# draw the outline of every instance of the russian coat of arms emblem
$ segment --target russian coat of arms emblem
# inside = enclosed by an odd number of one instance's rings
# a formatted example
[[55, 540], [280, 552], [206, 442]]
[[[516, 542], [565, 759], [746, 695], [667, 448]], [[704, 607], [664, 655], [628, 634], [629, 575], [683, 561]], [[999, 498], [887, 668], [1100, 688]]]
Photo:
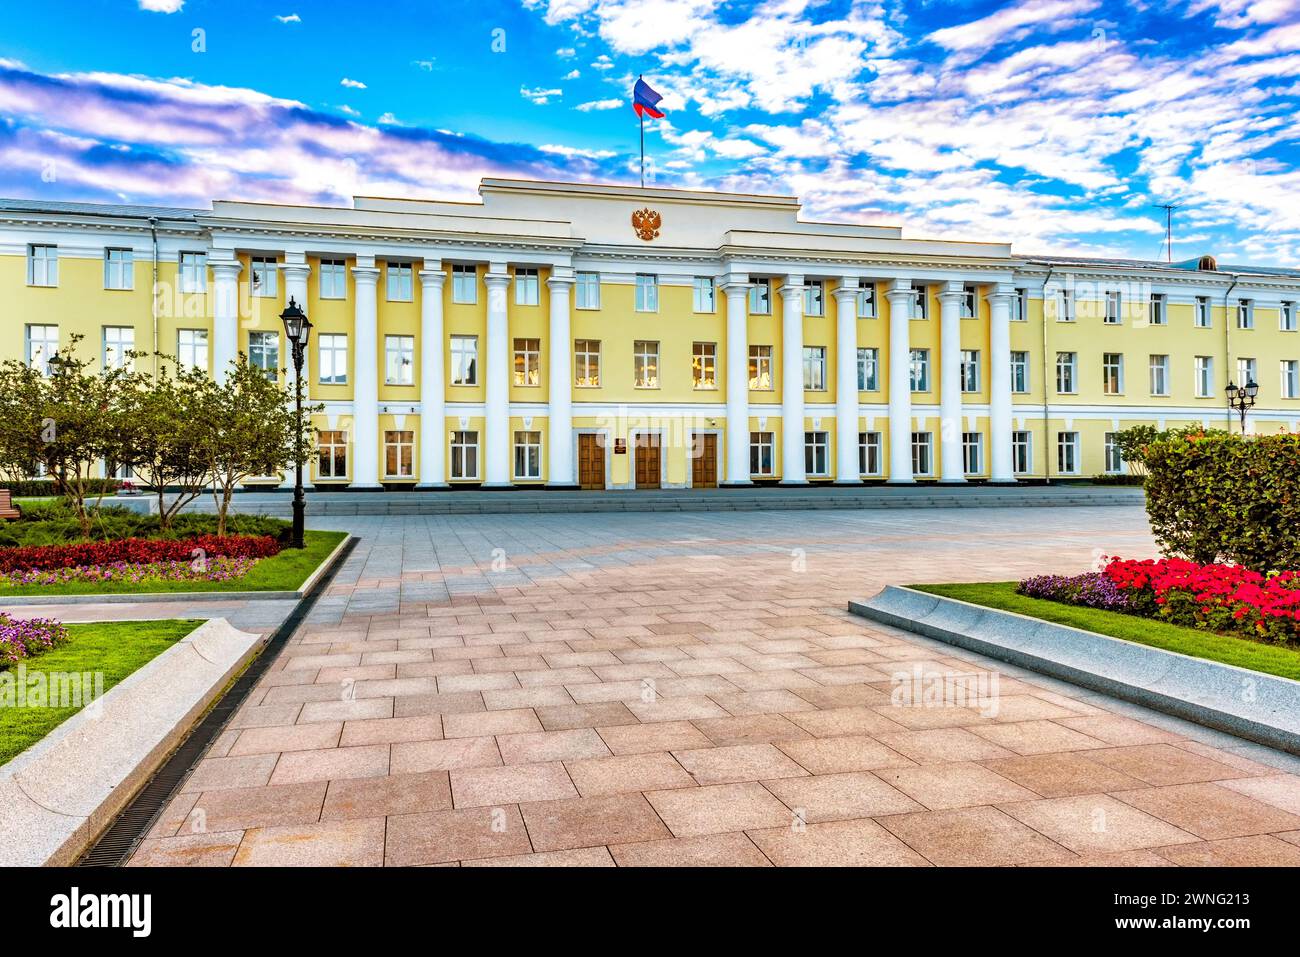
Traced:
[[647, 208], [632, 212], [631, 220], [634, 230], [640, 239], [644, 241], [650, 241], [658, 237], [662, 221], [661, 215], [657, 211]]

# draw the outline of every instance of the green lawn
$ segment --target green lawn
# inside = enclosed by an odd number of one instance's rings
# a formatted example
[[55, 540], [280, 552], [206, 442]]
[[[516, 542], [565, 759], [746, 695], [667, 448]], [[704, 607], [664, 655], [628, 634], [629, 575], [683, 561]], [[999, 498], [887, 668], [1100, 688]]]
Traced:
[[1015, 582], [936, 584], [910, 585], [916, 590], [1016, 613], [1149, 646], [1300, 681], [1300, 650], [1271, 645], [1126, 614], [1076, 606], [1015, 594]]
[[245, 577], [222, 582], [194, 581], [158, 581], [131, 583], [70, 582], [47, 586], [31, 585], [12, 587], [0, 586], [0, 601], [10, 596], [193, 592], [222, 591], [292, 591], [298, 589], [307, 578], [348, 534], [344, 532], [322, 531], [306, 531], [305, 548], [300, 551], [286, 548], [276, 556], [259, 561]]
[[[162, 620], [156, 621], [109, 622], [68, 625], [69, 641], [54, 650], [23, 662], [28, 681], [37, 673], [79, 674], [84, 672], [103, 673], [103, 692], [107, 691], [202, 624], [200, 620]], [[0, 764], [4, 764], [34, 744], [78, 711], [81, 707], [0, 707]]]

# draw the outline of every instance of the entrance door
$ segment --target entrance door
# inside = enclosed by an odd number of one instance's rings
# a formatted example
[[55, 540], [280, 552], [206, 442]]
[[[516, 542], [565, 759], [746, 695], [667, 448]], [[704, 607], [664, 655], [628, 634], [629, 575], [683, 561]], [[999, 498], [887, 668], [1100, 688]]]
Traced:
[[717, 488], [717, 435], [712, 433], [693, 433], [692, 442], [692, 488]]
[[578, 440], [579, 483], [582, 489], [605, 489], [605, 451], [601, 435], [590, 433], [579, 433]]
[[637, 489], [661, 487], [660, 448], [660, 438], [658, 434], [641, 433], [637, 436], [635, 456], [635, 481]]

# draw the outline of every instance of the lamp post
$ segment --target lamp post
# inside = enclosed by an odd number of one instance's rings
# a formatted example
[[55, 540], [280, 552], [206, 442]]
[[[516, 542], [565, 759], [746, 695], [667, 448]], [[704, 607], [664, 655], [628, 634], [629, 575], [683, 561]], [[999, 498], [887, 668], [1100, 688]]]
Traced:
[[1258, 392], [1258, 385], [1252, 380], [1248, 380], [1244, 387], [1239, 387], [1231, 381], [1226, 388], [1229, 407], [1239, 412], [1242, 435], [1246, 434], [1246, 421], [1248, 411], [1255, 405]]
[[295, 404], [296, 410], [294, 448], [295, 462], [295, 485], [294, 489], [291, 548], [304, 549], [305, 511], [305, 496], [303, 482], [303, 451], [302, 447], [303, 415], [302, 407], [303, 393], [302, 379], [304, 359], [312, 325], [292, 296], [281, 317], [291, 349], [291, 354], [295, 376]]

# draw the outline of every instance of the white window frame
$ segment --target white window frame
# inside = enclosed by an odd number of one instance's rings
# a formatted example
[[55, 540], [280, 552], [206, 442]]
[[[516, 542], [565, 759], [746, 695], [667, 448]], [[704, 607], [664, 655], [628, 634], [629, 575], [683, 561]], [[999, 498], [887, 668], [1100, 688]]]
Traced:
[[1162, 326], [1167, 324], [1167, 297], [1163, 294], [1152, 294], [1149, 299], [1148, 308], [1148, 320], [1151, 325], [1158, 325]]
[[[659, 375], [660, 361], [660, 342], [656, 340], [634, 340], [634, 360], [633, 377], [634, 389], [659, 389], [661, 380]], [[649, 374], [653, 366], [653, 375]]]
[[514, 271], [515, 304], [521, 306], [538, 306], [540, 301], [540, 273], [538, 268], [532, 267], [516, 267]]
[[321, 259], [319, 263], [318, 282], [319, 297], [323, 300], [346, 300], [347, 274], [346, 260], [340, 259]]
[[260, 298], [276, 298], [278, 294], [278, 263], [274, 257], [252, 256], [250, 260], [250, 277], [251, 295]]
[[1117, 441], [1117, 432], [1108, 431], [1104, 433], [1103, 454], [1103, 470], [1105, 474], [1117, 475], [1125, 472], [1124, 464]]
[[385, 278], [386, 302], [413, 302], [413, 280], [414, 268], [412, 262], [404, 260], [387, 260], [385, 264]]
[[717, 364], [717, 342], [697, 341], [692, 344], [692, 375], [693, 389], [703, 391], [716, 391], [718, 387]]
[[177, 258], [178, 270], [179, 292], [189, 294], [204, 294], [207, 290], [207, 253], [196, 251], [180, 251]]
[[[280, 337], [278, 331], [254, 330], [249, 332], [248, 358], [249, 364], [263, 370], [268, 380], [277, 383], [279, 378], [281, 355], [280, 350]], [[275, 346], [274, 353], [274, 361], [271, 366], [266, 365], [267, 354], [266, 347], [266, 342], [273, 342]], [[257, 343], [258, 349], [253, 348]]]
[[[542, 479], [542, 439], [540, 430], [514, 430], [512, 448], [513, 478], [520, 481], [537, 480]], [[521, 463], [524, 467], [523, 471], [519, 470]]]
[[1012, 321], [1023, 322], [1028, 321], [1028, 313], [1027, 309], [1029, 293], [1028, 288], [1017, 287], [1015, 291], [1014, 306], [1012, 313]]
[[968, 476], [983, 474], [984, 468], [984, 434], [980, 431], [967, 431], [962, 433], [962, 451], [963, 473]]
[[1297, 323], [1297, 309], [1296, 302], [1292, 301], [1282, 301], [1279, 305], [1279, 330], [1285, 332], [1296, 332], [1300, 327]]
[[477, 386], [479, 378], [478, 345], [478, 337], [474, 335], [457, 334], [450, 337], [450, 345], [451, 365], [449, 382], [452, 386], [471, 387]]
[[1080, 432], [1071, 430], [1064, 430], [1057, 433], [1057, 439], [1058, 463], [1057, 474], [1064, 475], [1075, 475], [1080, 474], [1081, 467], [1080, 458]]
[[514, 386], [528, 388], [541, 387], [540, 338], [534, 337], [515, 337], [512, 342], [512, 382]]
[[179, 328], [177, 332], [177, 362], [180, 367], [207, 371], [209, 366], [210, 352], [210, 337], [207, 329], [199, 328]]
[[803, 384], [804, 391], [823, 392], [827, 390], [826, 361], [826, 346], [805, 345], [802, 350]]
[[878, 431], [866, 431], [858, 433], [858, 463], [860, 476], [879, 476], [883, 474], [883, 448], [882, 433]]
[[635, 278], [635, 311], [642, 313], [655, 313], [659, 312], [658, 278], [657, 274], [643, 273], [636, 273]]
[[456, 304], [475, 305], [478, 301], [478, 268], [474, 265], [452, 264], [452, 302]]
[[923, 432], [911, 432], [910, 437], [912, 471], [914, 475], [925, 477], [934, 475], [933, 432], [927, 431]]
[[915, 287], [912, 299], [913, 305], [913, 309], [911, 317], [912, 320], [928, 320], [930, 315], [929, 298], [929, 287], [923, 284]]
[[[1119, 396], [1125, 394], [1124, 369], [1124, 353], [1103, 353], [1102, 359], [1103, 375], [1103, 394], [1109, 396]], [[1113, 389], [1112, 386], [1112, 372], [1113, 374]]]
[[[479, 444], [479, 434], [477, 430], [453, 430], [450, 439], [449, 476], [450, 480], [478, 481], [480, 476], [481, 460]], [[466, 467], [466, 462], [472, 462], [473, 468], [471, 473]]]
[[599, 388], [601, 384], [601, 366], [602, 362], [601, 349], [601, 340], [587, 339], [574, 339], [574, 366], [575, 386], [581, 388]]
[[752, 316], [767, 316], [772, 315], [772, 280], [768, 278], [759, 278], [753, 280], [748, 293], [748, 314]]
[[876, 300], [876, 290], [874, 282], [859, 286], [855, 297], [856, 317], [860, 319], [873, 319], [877, 317]]
[[1031, 381], [1030, 354], [1028, 350], [1011, 350], [1011, 386], [1013, 394], [1028, 394], [1031, 389]]
[[1033, 473], [1033, 433], [1028, 430], [1013, 430], [1012, 437], [1012, 454], [1013, 474], [1023, 475]]
[[870, 392], [879, 391], [879, 351], [877, 347], [857, 347], [857, 384], [859, 392]]
[[1167, 397], [1171, 395], [1170, 382], [1170, 356], [1166, 354], [1150, 354], [1149, 359], [1149, 383], [1150, 395], [1154, 397]]
[[[317, 445], [319, 453], [317, 459], [317, 474], [319, 478], [335, 480], [345, 480], [349, 477], [350, 463], [348, 432], [343, 429], [318, 429], [317, 434]], [[343, 467], [341, 474], [336, 472], [334, 467], [336, 451], [342, 449]], [[341, 441], [333, 441], [334, 435], [341, 436]], [[324, 441], [327, 434], [331, 437], [331, 441]]]
[[1280, 360], [1280, 381], [1281, 399], [1295, 399], [1300, 398], [1300, 361], [1293, 359]]
[[25, 359], [29, 367], [38, 367], [44, 376], [50, 375], [50, 360], [59, 352], [59, 328], [58, 324], [38, 323], [27, 323], [25, 327]]
[[770, 477], [775, 475], [775, 450], [774, 433], [770, 431], [750, 431], [750, 472], [751, 476]]
[[829, 477], [830, 471], [829, 442], [828, 432], [821, 430], [806, 430], [804, 434], [805, 470], [807, 477]]
[[1104, 294], [1105, 298], [1104, 305], [1103, 324], [1112, 325], [1122, 325], [1123, 298], [1121, 293], [1117, 290], [1107, 290]]
[[981, 387], [980, 362], [980, 351], [964, 349], [960, 351], [960, 368], [961, 392], [966, 393], [978, 393]]
[[[385, 335], [384, 340], [385, 372], [385, 385], [414, 385], [415, 349], [415, 337], [407, 335]], [[392, 375], [396, 369], [397, 376]]]
[[803, 300], [803, 315], [811, 317], [821, 317], [825, 315], [825, 286], [821, 280], [805, 281], [802, 294]]
[[1258, 386], [1259, 384], [1257, 359], [1248, 357], [1238, 357], [1237, 362], [1237, 383], [1239, 387], [1244, 388], [1248, 383], [1253, 382]]
[[1194, 327], [1199, 328], [1212, 328], [1212, 314], [1210, 297], [1200, 296], [1195, 297], [1194, 314]]
[[1200, 398], [1213, 398], [1215, 394], [1214, 385], [1214, 361], [1212, 356], [1194, 356], [1194, 381], [1195, 397]]
[[977, 286], [971, 283], [965, 283], [962, 288], [959, 309], [960, 319], [977, 319], [977, 297], [978, 293]]
[[36, 243], [27, 245], [27, 284], [33, 286], [53, 288], [58, 286], [58, 270], [59, 258], [57, 245]]
[[[1056, 394], [1069, 395], [1078, 394], [1078, 354], [1074, 352], [1057, 352], [1056, 371]], [[1069, 387], [1063, 389], [1063, 385]]]
[[925, 348], [912, 348], [909, 354], [909, 385], [911, 393], [925, 393], [930, 391], [930, 375], [929, 356], [930, 350]]
[[103, 370], [116, 369], [132, 370], [135, 361], [126, 354], [135, 350], [135, 330], [133, 326], [106, 325], [102, 327], [101, 347], [101, 357]]
[[716, 312], [716, 286], [714, 276], [694, 276], [693, 281], [693, 312], [700, 314], [712, 314]]
[[318, 383], [324, 385], [346, 385], [348, 381], [348, 350], [347, 335], [342, 333], [323, 333], [316, 336], [318, 360], [317, 364], [318, 374]]
[[134, 287], [134, 252], [131, 248], [111, 247], [104, 250], [104, 289], [116, 291], [132, 291]]
[[1072, 290], [1062, 289], [1057, 292], [1057, 322], [1075, 322], [1074, 300]]
[[1237, 301], [1236, 322], [1237, 322], [1236, 329], [1244, 331], [1253, 330], [1255, 326], [1254, 317], [1254, 300], [1250, 299], [1240, 299]]
[[[773, 346], [764, 344], [750, 344], [747, 371], [749, 378], [749, 390], [769, 392], [775, 389], [775, 368], [773, 364]], [[763, 372], [766, 371], [768, 383], [765, 387], [763, 383]]]
[[[415, 431], [407, 429], [390, 429], [384, 431], [383, 438], [384, 477], [388, 479], [409, 479], [415, 477]], [[398, 471], [389, 470], [389, 449], [396, 450], [395, 460]], [[402, 453], [404, 449], [407, 454], [404, 458]]]
[[575, 274], [575, 308], [585, 310], [600, 310], [600, 276], [599, 272], [580, 271]]

